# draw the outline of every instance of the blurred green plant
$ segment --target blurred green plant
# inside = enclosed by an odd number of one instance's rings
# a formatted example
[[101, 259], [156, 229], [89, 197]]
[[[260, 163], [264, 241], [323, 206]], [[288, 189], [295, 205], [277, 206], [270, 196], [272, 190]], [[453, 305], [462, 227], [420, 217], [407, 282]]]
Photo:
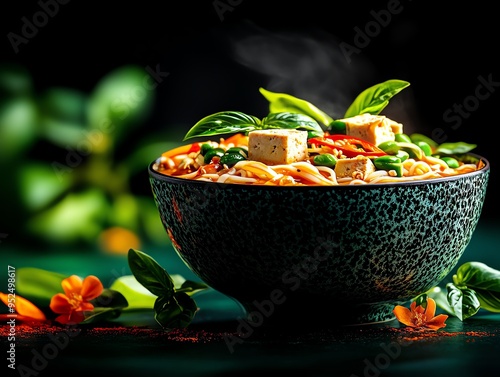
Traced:
[[156, 95], [155, 77], [142, 67], [131, 65], [119, 67], [101, 78], [89, 93], [66, 87], [50, 87], [39, 93], [29, 72], [23, 67], [3, 64], [0, 68], [0, 165], [3, 175], [0, 191], [4, 204], [1, 217], [0, 230], [8, 234], [10, 242], [32, 242], [36, 240], [53, 244], [86, 246], [99, 244], [110, 251], [126, 253], [130, 247], [138, 247], [140, 240], [157, 243], [169, 242], [165, 234], [150, 192], [146, 169], [151, 161], [173, 145], [157, 141], [164, 139], [140, 129], [151, 115]]

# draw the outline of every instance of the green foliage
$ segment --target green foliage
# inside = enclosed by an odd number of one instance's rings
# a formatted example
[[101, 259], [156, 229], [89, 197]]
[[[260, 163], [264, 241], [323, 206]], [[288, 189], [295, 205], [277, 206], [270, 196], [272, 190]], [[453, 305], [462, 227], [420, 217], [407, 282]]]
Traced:
[[438, 287], [434, 287], [427, 292], [428, 295], [436, 300], [436, 305], [448, 313], [457, 317], [462, 321], [475, 315], [481, 309], [496, 313], [500, 313], [500, 271], [490, 267], [482, 262], [471, 261], [463, 264], [458, 268], [456, 273], [452, 277], [453, 282], [446, 283], [446, 292]]
[[230, 111], [225, 111], [212, 114], [203, 118], [194, 125], [187, 133], [184, 138], [184, 140], [195, 137], [199, 137], [210, 136], [229, 133], [247, 132], [261, 128], [261, 121], [254, 116], [245, 114], [240, 112]]
[[68, 276], [63, 275], [63, 274], [32, 267], [17, 268], [16, 275], [16, 289], [18, 294], [33, 302], [33, 303], [42, 307], [48, 306], [52, 297], [56, 294], [62, 291], [61, 284], [62, 280]]
[[366, 89], [359, 94], [348, 108], [344, 116], [346, 118], [366, 113], [376, 115], [380, 113], [389, 103], [390, 99], [402, 90], [410, 85], [411, 83], [401, 80], [392, 79], [372, 86]]
[[183, 328], [188, 326], [193, 319], [198, 309], [194, 301], [191, 296], [200, 291], [208, 288], [208, 286], [202, 283], [194, 282], [188, 280], [184, 281], [180, 287], [175, 287], [173, 279], [164, 268], [159, 265], [153, 258], [143, 252], [138, 250], [130, 249], [128, 255], [129, 266], [136, 279], [140, 283], [148, 290], [157, 297], [154, 304], [155, 319], [166, 331], [176, 328]]
[[169, 243], [168, 238], [156, 236], [164, 233], [156, 208], [147, 190], [138, 193], [134, 181], [141, 172], [145, 172], [149, 163], [169, 147], [158, 142], [158, 135], [148, 138], [147, 132], [141, 140], [131, 133], [146, 122], [152, 111], [156, 95], [152, 85], [145, 85], [153, 79], [143, 67], [129, 65], [117, 68], [100, 79], [92, 90], [86, 92], [68, 87], [49, 87], [41, 90], [34, 86], [34, 80], [25, 68], [13, 65], [1, 65], [0, 71], [0, 168], [8, 175], [7, 184], [0, 185], [0, 195], [8, 199], [6, 213], [13, 214], [7, 219], [4, 215], [0, 228], [10, 233], [11, 223], [20, 224], [19, 233], [30, 237], [13, 237], [12, 242], [37, 241], [70, 246], [95, 246], [102, 231], [109, 227], [120, 226], [153, 243]]
[[271, 129], [291, 129], [304, 130], [308, 131], [309, 137], [322, 135], [323, 131], [319, 124], [312, 118], [303, 114], [282, 112], [284, 113], [272, 113], [260, 120], [254, 116], [245, 114], [240, 112], [229, 111], [227, 112], [220, 112], [207, 116], [196, 123], [188, 132], [185, 136], [184, 140], [195, 137], [208, 136], [231, 133], [247, 133], [254, 130]]
[[334, 120], [326, 113], [307, 101], [285, 93], [277, 93], [269, 91], [260, 87], [259, 91], [269, 102], [269, 106], [270, 113], [295, 113], [307, 115], [326, 128]]
[[[87, 324], [122, 319], [122, 315], [128, 312], [152, 312], [157, 323], [167, 330], [187, 327], [192, 321], [198, 309], [196, 304], [192, 297], [208, 288], [204, 283], [187, 280], [180, 275], [176, 274], [171, 275], [152, 258], [141, 251], [130, 249], [128, 255], [129, 266], [134, 275], [122, 276], [114, 280], [110, 286], [104, 288], [101, 294], [90, 302], [94, 305], [94, 309], [86, 314], [85, 319], [81, 324]], [[24, 267], [16, 270], [16, 289], [18, 294], [34, 304], [48, 315], [49, 320], [55, 318], [55, 313], [51, 312], [49, 305], [53, 296], [64, 292], [61, 283], [67, 276], [63, 274], [34, 267]]]

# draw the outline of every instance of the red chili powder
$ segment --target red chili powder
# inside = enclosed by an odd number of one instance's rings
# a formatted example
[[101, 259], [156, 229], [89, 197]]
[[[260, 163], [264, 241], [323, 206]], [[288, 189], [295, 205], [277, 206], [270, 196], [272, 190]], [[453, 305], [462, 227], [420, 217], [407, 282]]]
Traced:
[[400, 329], [392, 328], [391, 331], [399, 333], [403, 341], [417, 341], [427, 339], [431, 339], [449, 337], [454, 337], [461, 336], [472, 339], [465, 339], [468, 341], [475, 341], [474, 337], [475, 338], [482, 337], [495, 336], [496, 334], [484, 331], [462, 331], [452, 332], [440, 330], [432, 331], [434, 330], [424, 330], [409, 327]]
[[[84, 326], [78, 327], [77, 325], [72, 327], [76, 329], [80, 328], [82, 330], [81, 334], [84, 334], [97, 337], [101, 336], [112, 337], [117, 337], [129, 335], [136, 337], [144, 337], [161, 339], [167, 341], [178, 342], [201, 343], [207, 343], [217, 341], [223, 341], [225, 337], [229, 334], [223, 331], [208, 331], [200, 329], [193, 329], [189, 328], [181, 329], [176, 329], [169, 331], [165, 331], [161, 329], [153, 329], [145, 327], [141, 327], [112, 325], [105, 327], [92, 327]], [[24, 322], [16, 324], [15, 329], [15, 336], [19, 338], [26, 338], [42, 336], [51, 333], [55, 333], [65, 329], [65, 326], [42, 322]], [[11, 330], [9, 325], [2, 324], [0, 327], [0, 337], [5, 337], [12, 335]]]

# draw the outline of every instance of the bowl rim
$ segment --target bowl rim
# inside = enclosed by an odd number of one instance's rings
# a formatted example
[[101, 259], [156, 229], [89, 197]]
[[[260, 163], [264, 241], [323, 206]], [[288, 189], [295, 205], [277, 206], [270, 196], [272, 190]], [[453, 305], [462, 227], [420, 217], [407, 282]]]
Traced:
[[150, 162], [147, 168], [149, 177], [161, 181], [177, 184], [187, 184], [218, 187], [225, 188], [232, 187], [237, 188], [275, 190], [273, 189], [286, 190], [327, 190], [361, 189], [366, 189], [414, 186], [424, 186], [430, 184], [435, 184], [454, 181], [473, 176], [485, 174], [490, 171], [490, 164], [489, 160], [482, 156], [474, 153], [467, 153], [467, 155], [474, 157], [482, 161], [484, 164], [483, 168], [471, 172], [445, 177], [423, 180], [383, 183], [344, 185], [301, 185], [279, 186], [275, 185], [245, 184], [225, 183], [194, 180], [176, 177], [163, 174], [153, 169], [153, 166], [157, 160]]

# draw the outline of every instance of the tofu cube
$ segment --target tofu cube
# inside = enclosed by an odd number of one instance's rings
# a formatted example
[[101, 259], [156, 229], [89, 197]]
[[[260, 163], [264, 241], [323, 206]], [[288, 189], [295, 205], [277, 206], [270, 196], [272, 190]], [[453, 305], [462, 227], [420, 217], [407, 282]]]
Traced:
[[248, 160], [259, 161], [268, 165], [289, 164], [295, 162], [306, 160], [308, 157], [308, 144], [307, 146], [308, 135], [307, 131], [300, 130], [278, 129], [268, 129], [264, 130], [259, 130], [251, 131], [248, 135]]
[[393, 120], [387, 118], [387, 120], [394, 134], [402, 134], [403, 132], [403, 124], [397, 122]]
[[366, 179], [369, 174], [373, 173], [376, 169], [371, 159], [365, 156], [359, 155], [353, 158], [339, 159], [336, 164], [334, 170], [337, 178], [342, 178], [347, 177], [355, 179]]
[[400, 131], [396, 133], [402, 133], [402, 126], [400, 123], [394, 122], [384, 116], [367, 114], [363, 114], [348, 118], [341, 119], [346, 125], [346, 134], [351, 136], [358, 137], [371, 143], [377, 146], [386, 141], [395, 141], [395, 131]]

